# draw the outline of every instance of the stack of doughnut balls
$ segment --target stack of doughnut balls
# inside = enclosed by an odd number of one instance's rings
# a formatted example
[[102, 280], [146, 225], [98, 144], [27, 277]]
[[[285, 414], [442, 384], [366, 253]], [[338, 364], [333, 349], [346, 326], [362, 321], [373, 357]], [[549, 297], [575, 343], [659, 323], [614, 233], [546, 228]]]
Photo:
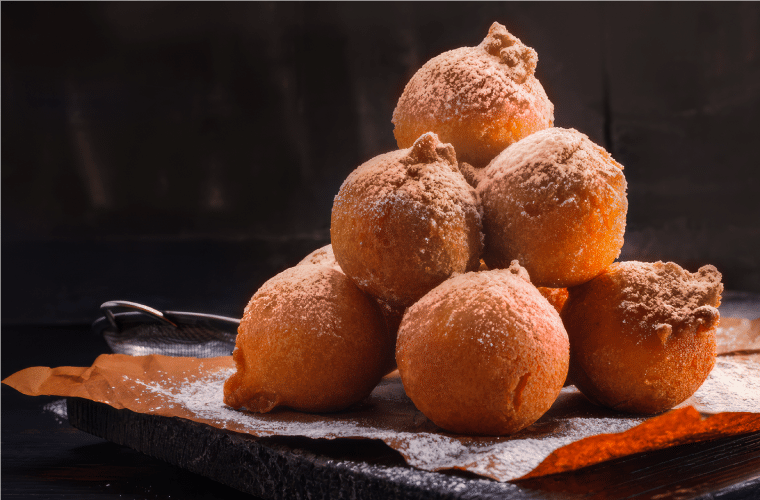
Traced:
[[480, 45], [452, 50], [430, 60], [409, 80], [392, 117], [399, 148], [364, 162], [346, 178], [334, 200], [331, 218], [331, 245], [316, 250], [297, 265], [273, 277], [256, 292], [244, 311], [233, 356], [237, 371], [224, 383], [224, 402], [231, 407], [265, 413], [279, 406], [309, 412], [336, 412], [364, 400], [383, 377], [397, 368], [407, 396], [431, 422], [451, 433], [494, 436], [512, 434], [532, 424], [549, 409], [566, 383], [572, 383], [594, 403], [629, 413], [658, 414], [684, 401], [705, 381], [715, 362], [718, 313], [722, 289], [720, 272], [708, 264], [693, 274], [670, 262], [615, 262], [623, 244], [627, 208], [626, 183], [622, 167], [604, 149], [576, 130], [553, 127], [553, 106], [535, 75], [538, 55], [496, 22]]

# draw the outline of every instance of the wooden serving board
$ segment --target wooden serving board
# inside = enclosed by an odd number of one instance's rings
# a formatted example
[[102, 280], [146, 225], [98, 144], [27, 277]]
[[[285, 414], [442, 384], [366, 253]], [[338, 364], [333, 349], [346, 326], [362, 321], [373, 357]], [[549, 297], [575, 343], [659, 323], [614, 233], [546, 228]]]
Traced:
[[146, 454], [256, 496], [269, 499], [355, 499], [490, 499], [649, 498], [653, 499], [714, 497], [719, 493], [721, 499], [760, 498], [760, 432], [702, 443], [680, 446], [608, 462], [577, 471], [513, 484], [497, 482], [463, 474], [425, 472], [407, 466], [399, 454], [380, 441], [340, 439], [336, 440], [315, 440], [304, 438], [259, 438], [219, 429], [180, 418], [156, 416], [115, 409], [107, 405], [77, 398], [68, 398], [68, 419], [73, 427]]

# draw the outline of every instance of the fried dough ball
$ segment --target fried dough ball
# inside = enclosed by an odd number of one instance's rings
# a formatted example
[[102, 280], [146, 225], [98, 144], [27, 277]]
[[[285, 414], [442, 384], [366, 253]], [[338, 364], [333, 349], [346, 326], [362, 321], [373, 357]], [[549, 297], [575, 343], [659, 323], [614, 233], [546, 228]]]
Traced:
[[[377, 302], [380, 307], [381, 312], [385, 320], [388, 332], [394, 346], [396, 341], [397, 332], [404, 313], [405, 308], [401, 307], [396, 307], [388, 303], [373, 297]], [[332, 245], [328, 244], [312, 252], [296, 265], [304, 265], [315, 264], [327, 266], [343, 273], [335, 258]], [[395, 357], [390, 357], [388, 366], [385, 371], [386, 375], [396, 369]]]
[[673, 262], [648, 263], [632, 261], [611, 264], [602, 274], [585, 284], [569, 289], [569, 297], [562, 311], [562, 317], [571, 342], [571, 378], [582, 393], [598, 404], [622, 411], [646, 414], [655, 414], [669, 409], [690, 397], [703, 383], [714, 366], [716, 354], [716, 329], [719, 319], [718, 308], [722, 292], [721, 275], [713, 266], [703, 266], [695, 273], [690, 273]]
[[396, 357], [404, 389], [417, 408], [438, 426], [454, 433], [488, 435], [512, 434], [532, 424], [550, 408], [561, 390], [568, 370], [569, 356], [568, 338], [558, 313], [527, 279], [527, 273], [515, 263], [513, 268], [462, 274], [445, 281], [406, 311], [399, 332], [396, 350]]
[[568, 297], [568, 290], [565, 288], [563, 288], [536, 287], [539, 291], [559, 313], [560, 313]]
[[527, 269], [535, 286], [562, 288], [578, 285], [592, 279], [617, 258], [623, 245], [627, 209], [626, 182], [621, 166], [602, 148], [594, 143], [585, 135], [573, 129], [551, 128], [536, 133], [508, 147], [489, 164], [477, 186], [484, 212], [484, 230], [486, 237], [483, 258], [490, 268], [506, 267], [515, 258]]
[[465, 47], [446, 52], [435, 57], [422, 66], [407, 84], [393, 113], [394, 135], [400, 148], [408, 148], [422, 134], [429, 131], [437, 133], [442, 141], [453, 145], [460, 160], [480, 169], [507, 146], [535, 132], [553, 126], [554, 108], [540, 83], [534, 75], [538, 59], [536, 52], [509, 33], [503, 25], [494, 22], [482, 43], [475, 47]]
[[455, 152], [451, 145], [441, 143], [435, 134], [429, 133], [420, 137], [411, 148], [382, 154], [361, 165], [347, 177], [334, 200], [331, 221], [331, 239], [335, 257], [343, 271], [364, 291], [395, 307], [407, 307], [453, 274], [477, 269], [483, 244], [481, 210], [476, 193], [458, 170]]
[[384, 320], [376, 302], [359, 290], [349, 278], [335, 269], [318, 265], [302, 265], [288, 269], [270, 279], [254, 294], [246, 308], [239, 329], [233, 356], [237, 371], [224, 383], [224, 403], [234, 408], [246, 407], [249, 411], [264, 413], [281, 406], [308, 412], [332, 412], [344, 409], [368, 396], [384, 374], [395, 347], [387, 333]]

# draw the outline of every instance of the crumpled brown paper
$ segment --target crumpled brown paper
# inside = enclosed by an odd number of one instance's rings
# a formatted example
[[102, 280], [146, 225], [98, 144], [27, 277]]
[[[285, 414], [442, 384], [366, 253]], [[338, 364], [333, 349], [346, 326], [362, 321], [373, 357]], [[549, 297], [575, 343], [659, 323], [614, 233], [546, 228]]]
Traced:
[[280, 409], [264, 415], [233, 410], [223, 404], [222, 382], [235, 370], [231, 357], [198, 359], [160, 356], [101, 355], [89, 368], [63, 367], [58, 368], [34, 367], [23, 370], [2, 381], [27, 395], [52, 395], [84, 398], [141, 413], [184, 418], [223, 429], [260, 436], [284, 435], [317, 438], [357, 438], [380, 439], [401, 454], [411, 466], [430, 471], [457, 469], [502, 481], [569, 471], [611, 459], [680, 444], [760, 431], [760, 353], [753, 353], [756, 336], [751, 324], [746, 330], [737, 330], [729, 320], [733, 333], [744, 332], [740, 336], [719, 332], [741, 356], [720, 356], [711, 376], [695, 395], [680, 408], [649, 419], [617, 413], [591, 404], [573, 387], [565, 388], [551, 409], [536, 423], [512, 437], [476, 437], [455, 435], [442, 431], [419, 412], [405, 394], [398, 375], [386, 377], [367, 400], [347, 411], [318, 415]]

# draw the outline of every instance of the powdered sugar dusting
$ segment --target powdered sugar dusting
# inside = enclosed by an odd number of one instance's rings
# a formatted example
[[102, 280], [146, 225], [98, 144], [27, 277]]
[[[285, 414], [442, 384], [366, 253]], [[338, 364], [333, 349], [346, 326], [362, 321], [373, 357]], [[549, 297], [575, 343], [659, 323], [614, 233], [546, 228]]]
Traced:
[[[495, 468], [500, 475], [506, 476], [519, 477], [526, 474], [535, 468], [556, 449], [586, 437], [602, 434], [623, 432], [641, 423], [643, 420], [633, 418], [627, 419], [603, 418], [578, 418], [567, 421], [564, 429], [558, 434], [545, 437], [539, 439], [533, 438], [517, 439], [496, 444], [479, 451], [480, 452], [472, 457], [476, 461], [470, 464], [468, 470], [480, 474], [489, 475], [489, 468]], [[489, 458], [490, 462], [483, 459], [483, 455]]]
[[452, 143], [460, 159], [480, 168], [484, 166], [506, 146], [534, 132], [552, 126], [554, 119], [554, 108], [534, 73], [538, 59], [535, 51], [507, 32], [504, 26], [494, 23], [483, 43], [476, 47], [463, 47], [440, 54], [423, 65], [408, 82], [393, 114], [394, 134], [400, 147], [408, 147], [423, 133], [433, 131], [445, 142]]
[[482, 202], [484, 232], [486, 239], [483, 258], [490, 267], [505, 267], [515, 258], [529, 271], [535, 285], [551, 287], [565, 287], [578, 285], [591, 279], [618, 256], [623, 243], [628, 205], [626, 192], [627, 186], [622, 167], [603, 149], [577, 130], [555, 127], [536, 132], [506, 148], [477, 176], [470, 175]]
[[[222, 429], [259, 436], [298, 436], [315, 439], [360, 438], [381, 440], [402, 454], [410, 466], [425, 471], [436, 471], [454, 468], [462, 469], [503, 482], [523, 476], [535, 468], [556, 449], [589, 436], [624, 432], [645, 421], [643, 417], [616, 413], [591, 405], [574, 386], [564, 387], [553, 407], [533, 425], [513, 436], [487, 437], [456, 435], [444, 432], [427, 419], [413, 406], [397, 376], [387, 376], [364, 402], [344, 412], [325, 414], [313, 414], [281, 409], [264, 414], [234, 410], [223, 403], [223, 383], [235, 372], [229, 365], [207, 371], [191, 372], [189, 376], [161, 373], [158, 379], [147, 380], [136, 376], [123, 376], [123, 386], [140, 398], [151, 401], [151, 408], [140, 410], [149, 414], [172, 415], [168, 408], [180, 408], [186, 411], [173, 414]], [[719, 356], [712, 374], [695, 396], [682, 406], [690, 404], [704, 412], [760, 412], [760, 364], [755, 356]], [[418, 473], [423, 484], [431, 477], [413, 469], [395, 467], [379, 468], [373, 472], [391, 477], [404, 474], [406, 480]]]
[[[224, 404], [222, 390], [225, 379], [234, 373], [234, 369], [223, 369], [200, 378], [170, 379], [159, 382], [132, 381], [139, 387], [164, 400], [166, 406], [182, 406], [194, 414], [197, 420], [207, 422], [221, 428], [261, 435], [300, 436], [310, 438], [355, 438], [380, 439], [401, 453], [412, 467], [432, 471], [464, 466], [467, 470], [503, 481], [522, 476], [534, 468], [555, 449], [585, 437], [602, 433], [621, 432], [638, 424], [642, 420], [634, 418], [577, 418], [563, 420], [559, 432], [555, 430], [543, 436], [536, 432], [530, 433], [530, 437], [473, 438], [436, 432], [418, 432], [398, 431], [386, 425], [369, 425], [358, 418], [347, 418], [342, 414], [321, 415], [297, 414], [297, 418], [282, 418], [282, 413], [257, 414], [234, 410]], [[398, 379], [389, 379], [380, 384], [371, 398], [410, 405]], [[575, 393], [575, 388], [565, 388], [564, 392]]]
[[67, 405], [65, 399], [59, 399], [47, 404], [43, 407], [43, 411], [53, 414], [57, 422], [60, 423], [66, 422], [68, 419]]
[[716, 329], [717, 353], [722, 354], [740, 351], [760, 351], [760, 319], [751, 320], [746, 318], [738, 317], [726, 317], [722, 311], [723, 303], [720, 312], [721, 316], [719, 325]]
[[706, 413], [735, 412], [760, 412], [760, 363], [748, 357], [737, 356], [717, 357], [715, 366], [707, 379], [697, 392], [681, 406], [693, 405], [697, 410]]

